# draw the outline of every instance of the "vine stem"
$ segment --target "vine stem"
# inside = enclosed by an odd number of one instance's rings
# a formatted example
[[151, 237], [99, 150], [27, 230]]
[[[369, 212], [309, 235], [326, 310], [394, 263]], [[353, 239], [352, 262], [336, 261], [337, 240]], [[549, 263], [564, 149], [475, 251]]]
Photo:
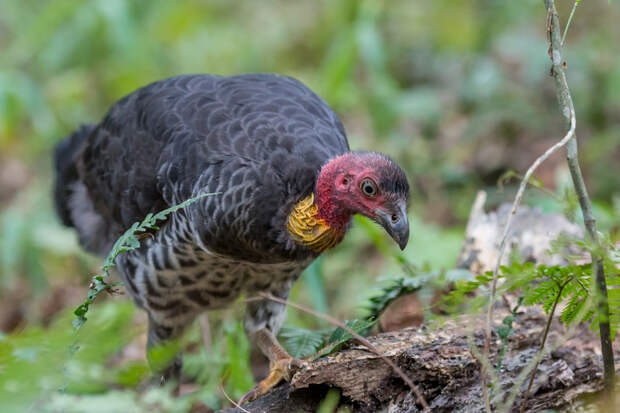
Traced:
[[521, 406], [520, 413], [524, 413], [526, 405], [529, 395], [536, 373], [539, 364], [542, 358], [543, 351], [554, 314], [558, 303], [561, 297], [562, 292], [565, 287], [572, 279], [570, 278], [561, 285], [559, 285], [559, 290], [555, 299], [544, 330], [542, 339], [537, 354], [537, 358], [534, 366], [532, 370], [529, 383], [524, 395], [523, 400]]
[[[595, 247], [590, 250], [592, 266], [592, 270], [595, 280], [597, 314], [599, 321], [599, 330], [601, 342], [601, 350], [603, 358], [604, 378], [605, 389], [609, 394], [613, 393], [615, 378], [615, 370], [609, 320], [609, 307], [606, 282], [603, 264], [603, 259], [600, 254], [601, 246], [596, 227], [596, 221], [593, 215], [591, 202], [583, 178], [579, 164], [577, 138], [574, 134], [567, 144], [567, 161], [568, 165], [581, 208], [588, 237]], [[564, 69], [565, 63], [562, 59], [561, 52], [560, 24], [554, 0], [545, 0], [548, 17], [549, 54], [553, 64], [551, 72], [555, 84], [557, 99], [566, 123], [570, 123], [572, 128], [574, 113], [574, 108]], [[571, 117], [566, 114], [570, 111]]]

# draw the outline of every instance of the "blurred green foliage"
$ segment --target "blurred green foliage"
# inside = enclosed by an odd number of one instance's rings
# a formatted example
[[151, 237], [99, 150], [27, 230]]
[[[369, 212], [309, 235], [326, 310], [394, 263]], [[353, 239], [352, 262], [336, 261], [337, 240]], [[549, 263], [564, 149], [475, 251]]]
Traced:
[[[110, 355], [119, 351], [136, 332], [129, 321], [133, 312], [118, 299], [97, 307], [92, 316], [102, 319], [80, 332], [81, 348], [70, 357], [69, 350], [74, 341], [65, 310], [83, 300], [89, 274], [95, 273], [101, 262], [80, 252], [73, 232], [61, 228], [54, 217], [50, 199], [52, 146], [83, 122], [97, 122], [114, 101], [148, 82], [177, 74], [202, 72], [226, 75], [247, 72], [277, 72], [299, 78], [327, 100], [342, 117], [353, 149], [372, 149], [390, 154], [402, 165], [412, 182], [412, 238], [402, 256], [384, 233], [367, 220], [359, 219], [345, 241], [309, 270], [293, 290], [292, 299], [344, 320], [363, 316], [370, 297], [383, 287], [374, 281], [402, 274], [403, 260], [433, 275], [454, 266], [464, 227], [476, 189], [488, 189], [492, 206], [512, 198], [514, 184], [497, 191], [496, 180], [508, 170], [524, 171], [531, 161], [564, 133], [550, 78], [544, 27], [546, 17], [540, 1], [442, 0], [427, 2], [365, 0], [263, 1], [191, 0], [182, 2], [123, 0], [6, 0], [0, 10], [0, 328], [14, 331], [0, 338], [0, 366], [10, 362], [10, 368], [0, 367], [0, 395], [2, 411], [37, 400], [50, 400], [48, 411], [97, 411], [95, 406], [106, 406], [108, 411], [184, 411], [194, 399], [171, 400], [163, 388], [136, 395], [135, 386], [146, 378], [145, 364], [127, 364], [111, 370], [102, 367]], [[618, 1], [593, 0], [581, 3], [566, 39], [567, 72], [576, 106], [582, 163], [600, 223], [607, 230], [618, 231], [620, 211], [620, 36]], [[211, 355], [202, 350], [187, 352], [185, 369], [198, 377], [202, 387], [193, 397], [215, 407], [222, 405], [219, 384], [235, 399], [252, 385], [247, 364], [249, 349], [239, 323], [242, 305], [213, 316], [214, 346]], [[549, 160], [537, 174], [541, 184], [563, 194], [567, 175], [561, 153]], [[566, 205], [532, 189], [525, 199], [548, 210], [561, 210]], [[319, 319], [291, 310], [288, 323], [299, 328], [325, 328]], [[558, 2], [563, 23], [573, 3]], [[200, 342], [199, 332], [191, 331], [188, 342]], [[102, 349], [92, 352], [88, 344], [100, 341]], [[89, 367], [72, 368], [84, 357]], [[29, 382], [28, 391], [11, 391]]]
[[106, 369], [103, 364], [109, 355], [128, 342], [131, 335], [129, 324], [134, 307], [128, 302], [111, 305], [101, 306], [92, 325], [76, 335], [70, 324], [71, 316], [69, 311], [58, 317], [48, 329], [33, 326], [21, 334], [2, 337], [0, 341], [0, 363], [2, 367], [0, 374], [0, 397], [4, 411], [25, 411], [33, 401], [33, 395], [41, 398], [37, 403], [43, 403], [56, 389], [68, 393], [97, 393], [106, 388], [105, 382], [115, 382], [116, 375], [123, 375], [118, 369]]

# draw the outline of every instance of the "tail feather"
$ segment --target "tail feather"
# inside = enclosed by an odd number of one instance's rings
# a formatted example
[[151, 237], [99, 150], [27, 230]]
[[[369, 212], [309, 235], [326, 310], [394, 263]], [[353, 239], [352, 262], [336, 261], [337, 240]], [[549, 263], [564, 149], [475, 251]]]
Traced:
[[76, 182], [79, 178], [76, 163], [84, 141], [90, 134], [95, 129], [95, 125], [82, 125], [79, 129], [56, 145], [54, 152], [54, 159], [56, 179], [54, 191], [54, 196], [56, 211], [63, 224], [67, 226], [74, 226], [71, 216], [69, 205], [72, 184]]

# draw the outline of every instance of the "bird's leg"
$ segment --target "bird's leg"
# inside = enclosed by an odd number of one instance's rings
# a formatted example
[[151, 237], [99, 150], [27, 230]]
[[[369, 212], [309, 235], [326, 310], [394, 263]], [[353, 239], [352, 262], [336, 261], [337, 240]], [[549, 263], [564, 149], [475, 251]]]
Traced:
[[[299, 360], [295, 359], [284, 350], [276, 338], [277, 333], [284, 322], [286, 305], [266, 299], [248, 301], [244, 322], [244, 328], [249, 339], [253, 346], [259, 349], [269, 361], [269, 371], [266, 378], [262, 380], [251, 390], [241, 398], [240, 403], [253, 400], [265, 394], [274, 387], [283, 379], [290, 380], [293, 372], [292, 368], [303, 365]], [[292, 285], [297, 277], [293, 277], [278, 283], [271, 283], [268, 293], [286, 300], [290, 292]]]
[[301, 362], [288, 354], [284, 348], [280, 345], [275, 336], [268, 328], [262, 328], [251, 336], [252, 340], [269, 360], [269, 372], [266, 378], [261, 381], [240, 399], [239, 404], [247, 401], [251, 401], [265, 394], [274, 387], [282, 380], [290, 381], [292, 374], [292, 369], [301, 367]]
[[[168, 327], [157, 322], [153, 316], [149, 314], [148, 332], [147, 341], [147, 355], [150, 367], [159, 377], [158, 382], [162, 385], [169, 381], [175, 381], [178, 389], [182, 367], [182, 357], [179, 352], [170, 360], [166, 354], [158, 355], [157, 349], [167, 344], [173, 339], [179, 336], [180, 332], [176, 328]], [[174, 348], [170, 351], [176, 351]]]
[[263, 352], [255, 343], [251, 342], [250, 355], [250, 368], [255, 384], [267, 377], [269, 370], [269, 359], [265, 356]]

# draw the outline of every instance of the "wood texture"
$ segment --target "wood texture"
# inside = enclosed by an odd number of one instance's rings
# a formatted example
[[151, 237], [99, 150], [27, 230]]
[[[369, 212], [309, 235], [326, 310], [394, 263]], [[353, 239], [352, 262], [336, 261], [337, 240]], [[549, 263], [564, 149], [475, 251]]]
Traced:
[[[369, 338], [374, 345], [408, 374], [422, 391], [433, 412], [480, 412], [483, 408], [478, 362], [470, 350], [470, 341], [480, 348], [483, 343], [483, 323], [479, 320], [463, 320], [458, 323], [450, 323], [436, 330], [423, 327], [382, 334]], [[282, 384], [271, 393], [242, 407], [251, 412], [315, 412], [330, 388], [340, 389], [341, 395], [341, 406], [347, 406], [354, 412], [368, 412], [387, 411], [392, 413], [421, 411], [412, 393], [380, 357], [353, 343], [349, 348], [332, 356], [310, 362], [295, 374], [290, 384]], [[603, 385], [600, 355], [597, 349], [597, 338], [584, 326], [574, 337], [568, 340], [541, 361], [527, 406], [528, 411], [540, 411], [546, 409], [566, 407], [583, 395], [601, 390]], [[499, 375], [500, 393], [505, 396], [521, 371], [533, 358], [538, 348], [539, 340], [546, 318], [541, 310], [531, 309], [517, 316], [514, 334], [510, 337]], [[561, 336], [564, 327], [554, 324], [551, 335], [551, 343]], [[500, 341], [494, 335], [490, 353], [497, 357]], [[506, 310], [498, 309], [496, 323], [507, 314]], [[478, 326], [471, 335], [466, 328], [473, 324]], [[221, 412], [243, 412], [239, 409], [226, 409]], [[518, 394], [513, 409], [521, 405]], [[620, 358], [620, 352], [616, 351], [615, 357]]]

